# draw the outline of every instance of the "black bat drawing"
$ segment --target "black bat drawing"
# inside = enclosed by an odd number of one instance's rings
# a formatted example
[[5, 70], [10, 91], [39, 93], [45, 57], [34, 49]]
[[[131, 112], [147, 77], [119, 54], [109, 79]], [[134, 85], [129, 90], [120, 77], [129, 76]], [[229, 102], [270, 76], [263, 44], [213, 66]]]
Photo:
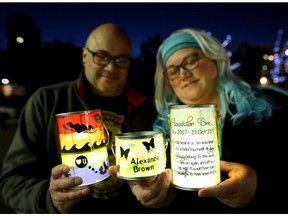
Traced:
[[64, 128], [67, 130], [69, 130], [73, 129], [78, 133], [85, 131], [93, 131], [93, 126], [89, 125], [87, 129], [86, 125], [82, 124], [81, 125], [77, 123], [75, 124], [71, 123], [73, 122], [68, 122], [68, 124], [67, 122], [65, 126], [64, 124]]
[[121, 157], [125, 156], [126, 160], [128, 156], [128, 155], [130, 151], [130, 149], [129, 148], [124, 151], [124, 150], [120, 145]]
[[155, 138], [151, 138], [150, 142], [143, 141], [142, 143], [146, 148], [149, 152], [150, 148], [150, 147], [155, 148], [154, 139]]

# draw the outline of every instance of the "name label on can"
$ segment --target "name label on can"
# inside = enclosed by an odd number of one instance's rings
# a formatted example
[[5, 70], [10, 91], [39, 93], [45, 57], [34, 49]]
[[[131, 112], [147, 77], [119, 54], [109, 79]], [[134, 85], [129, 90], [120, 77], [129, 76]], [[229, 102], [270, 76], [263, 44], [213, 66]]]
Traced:
[[173, 186], [186, 190], [197, 190], [201, 188], [218, 184], [220, 181], [220, 163], [219, 140], [220, 136], [219, 129], [219, 117], [216, 104], [206, 104], [204, 105], [174, 105], [169, 107], [169, 117], [171, 150], [170, 154], [171, 158], [172, 180]]
[[129, 132], [117, 135], [115, 135], [115, 148], [117, 171], [117, 177], [122, 179], [131, 180], [144, 179], [155, 178], [159, 174], [165, 170], [166, 162], [166, 148], [167, 146], [164, 137], [162, 133], [157, 131], [140, 131], [138, 132]]

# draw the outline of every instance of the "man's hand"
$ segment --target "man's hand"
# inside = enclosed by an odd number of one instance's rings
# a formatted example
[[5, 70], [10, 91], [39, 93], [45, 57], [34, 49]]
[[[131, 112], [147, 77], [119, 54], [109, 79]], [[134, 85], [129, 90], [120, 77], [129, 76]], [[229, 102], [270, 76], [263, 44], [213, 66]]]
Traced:
[[80, 201], [82, 199], [89, 194], [90, 190], [89, 187], [84, 186], [80, 188], [74, 189], [70, 189], [82, 184], [82, 178], [80, 177], [75, 177], [63, 178], [63, 176], [69, 172], [69, 167], [68, 167], [64, 165], [57, 165], [51, 170], [50, 185], [49, 190], [51, 195], [52, 201], [54, 205], [60, 213], [68, 213], [73, 209], [74, 205]]

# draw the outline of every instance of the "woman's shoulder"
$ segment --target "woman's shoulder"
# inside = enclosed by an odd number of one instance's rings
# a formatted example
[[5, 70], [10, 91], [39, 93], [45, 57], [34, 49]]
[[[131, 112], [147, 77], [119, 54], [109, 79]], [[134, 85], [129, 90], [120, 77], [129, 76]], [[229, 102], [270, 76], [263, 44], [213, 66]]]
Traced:
[[257, 90], [259, 93], [264, 95], [264, 96], [274, 108], [273, 114], [274, 118], [276, 115], [280, 117], [279, 118], [283, 120], [288, 117], [288, 91], [283, 88], [271, 85], [271, 86], [262, 87], [258, 87]]
[[271, 85], [269, 85], [265, 87], [259, 86], [258, 85], [255, 89], [259, 94], [263, 94], [270, 99], [275, 101], [278, 102], [283, 103], [287, 103], [288, 105], [288, 90], [285, 89], [277, 86]]

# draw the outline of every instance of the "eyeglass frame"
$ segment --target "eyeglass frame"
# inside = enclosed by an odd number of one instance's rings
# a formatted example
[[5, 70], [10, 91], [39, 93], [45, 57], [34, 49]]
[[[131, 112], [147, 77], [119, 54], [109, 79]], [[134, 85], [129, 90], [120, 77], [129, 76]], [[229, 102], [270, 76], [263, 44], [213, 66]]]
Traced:
[[[116, 67], [124, 69], [129, 68], [130, 63], [131, 65], [132, 58], [127, 56], [112, 56], [108, 54], [108, 53], [104, 51], [96, 52], [93, 51], [87, 47], [83, 47], [92, 55], [93, 58], [93, 62], [98, 65], [103, 66], [104, 66], [108, 65], [111, 61], [112, 59], [114, 62]], [[127, 67], [122, 67], [116, 64], [120, 63], [119, 62], [121, 58], [126, 60], [130, 61]], [[104, 58], [108, 58], [108, 60], [104, 63], [103, 64], [95, 61], [95, 55], [100, 58], [104, 60], [102, 61], [105, 61]]]
[[[167, 68], [163, 71], [163, 75], [169, 80], [173, 80], [178, 78], [181, 72], [180, 73], [180, 68], [181, 68], [187, 71], [191, 72], [193, 70], [198, 67], [199, 63], [199, 60], [203, 57], [199, 57], [199, 54], [197, 53], [191, 53], [182, 60], [181, 64], [177, 65], [178, 66], [174, 66], [174, 65]], [[193, 68], [187, 69], [186, 66], [187, 65], [192, 63], [186, 63], [185, 61], [189, 58], [191, 57], [196, 57], [194, 62], [196, 63], [194, 64]], [[171, 78], [169, 76], [167, 72], [168, 68], [169, 69], [172, 68], [177, 68], [177, 75], [175, 77]]]

